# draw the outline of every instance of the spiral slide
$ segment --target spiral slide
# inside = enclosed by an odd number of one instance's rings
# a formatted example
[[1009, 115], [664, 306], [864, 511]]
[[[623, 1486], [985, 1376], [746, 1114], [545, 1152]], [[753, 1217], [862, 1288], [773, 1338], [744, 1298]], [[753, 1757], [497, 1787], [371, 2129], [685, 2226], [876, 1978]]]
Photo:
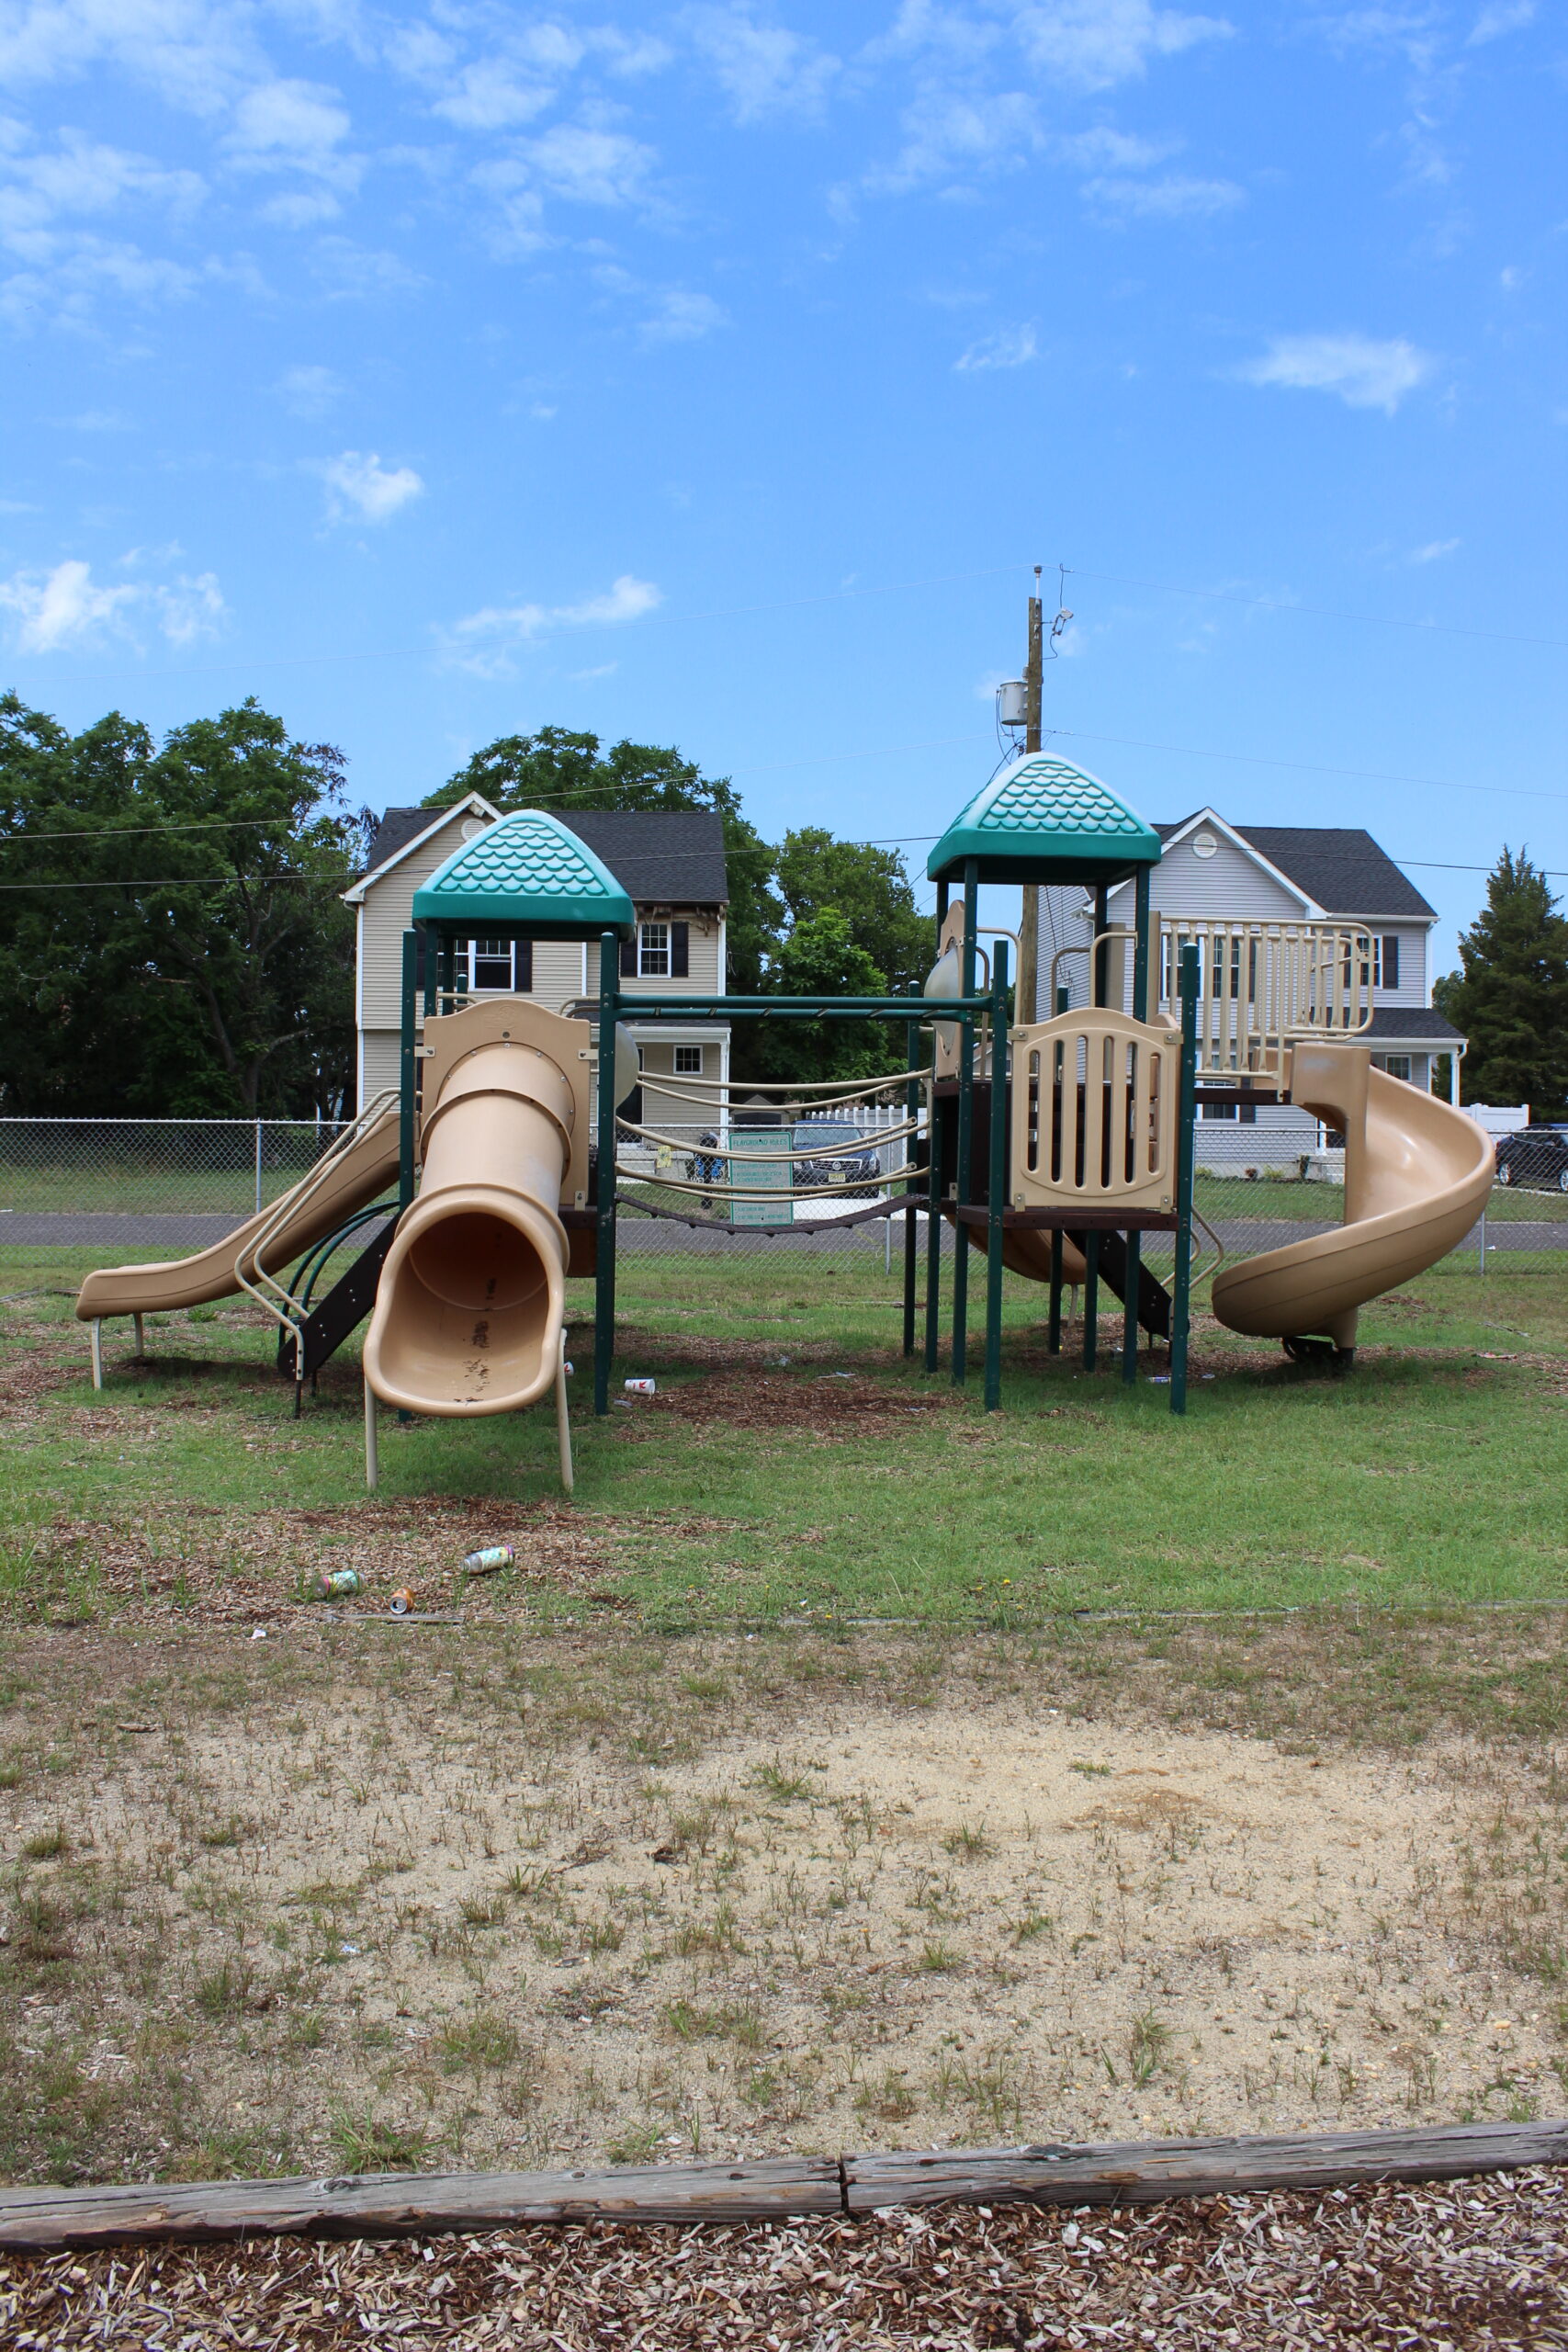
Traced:
[[1303, 1043], [1293, 1047], [1290, 1088], [1292, 1102], [1325, 1120], [1347, 1137], [1343, 1226], [1219, 1269], [1212, 1285], [1215, 1317], [1234, 1330], [1266, 1338], [1326, 1337], [1342, 1351], [1353, 1349], [1359, 1306], [1418, 1274], [1448, 1254], [1472, 1230], [1487, 1200], [1495, 1165], [1493, 1142], [1477, 1124], [1442, 1101], [1372, 1068], [1367, 1047]]
[[[258, 1271], [254, 1250], [265, 1227], [273, 1227], [265, 1250], [265, 1272], [277, 1272], [329, 1235], [397, 1178], [399, 1169], [399, 1118], [390, 1109], [344, 1150], [329, 1169], [312, 1172], [222, 1240], [186, 1259], [97, 1270], [85, 1278], [74, 1313], [83, 1321], [186, 1308], [234, 1294], [243, 1287], [238, 1268], [252, 1281]], [[297, 1199], [298, 1213], [288, 1214], [286, 1204]]]
[[561, 1361], [569, 1240], [558, 1210], [577, 1136], [585, 1177], [587, 1026], [512, 1001], [504, 1011], [480, 1005], [426, 1026], [440, 1040], [426, 1069], [421, 1190], [401, 1222], [383, 1268], [363, 1354], [367, 1386], [383, 1402], [419, 1415], [451, 1418], [510, 1412], [533, 1404], [557, 1384]]

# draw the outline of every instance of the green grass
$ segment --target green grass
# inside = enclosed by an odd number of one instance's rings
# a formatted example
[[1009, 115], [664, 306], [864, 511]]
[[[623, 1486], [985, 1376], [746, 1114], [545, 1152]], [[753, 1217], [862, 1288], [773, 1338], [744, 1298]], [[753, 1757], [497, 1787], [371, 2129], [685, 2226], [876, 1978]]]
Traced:
[[[1277, 1349], [1201, 1328], [1189, 1414], [1175, 1420], [1147, 1357], [1131, 1390], [1109, 1359], [1096, 1375], [1043, 1353], [1043, 1291], [1009, 1279], [1003, 1414], [983, 1414], [976, 1380], [951, 1408], [834, 1437], [834, 1370], [884, 1384], [891, 1396], [951, 1395], [945, 1367], [933, 1384], [898, 1355], [898, 1311], [876, 1250], [859, 1260], [817, 1245], [787, 1255], [624, 1260], [617, 1377], [651, 1373], [662, 1391], [720, 1380], [741, 1410], [761, 1370], [788, 1400], [816, 1383], [775, 1426], [687, 1419], [659, 1406], [616, 1407], [602, 1424], [591, 1416], [592, 1287], [571, 1285], [578, 1517], [618, 1531], [610, 1585], [664, 1623], [815, 1615], [1016, 1623], [1082, 1610], [1235, 1610], [1285, 1605], [1426, 1606], [1568, 1595], [1568, 1541], [1559, 1506], [1568, 1457], [1568, 1278], [1441, 1270], [1364, 1314], [1358, 1369], [1348, 1378], [1316, 1377], [1288, 1365]], [[1, 1342], [77, 1369], [0, 1428], [0, 1607], [14, 1614], [94, 1605], [94, 1534], [62, 1553], [51, 1531], [63, 1521], [94, 1532], [176, 1521], [189, 1504], [244, 1517], [287, 1508], [350, 1514], [364, 1494], [356, 1366], [345, 1353], [295, 1424], [288, 1388], [270, 1374], [270, 1334], [245, 1306], [149, 1319], [149, 1364], [131, 1363], [129, 1325], [108, 1327], [108, 1387], [95, 1399], [70, 1297], [93, 1252], [6, 1252]], [[555, 1499], [553, 1417], [544, 1408], [507, 1419], [381, 1425], [382, 1495]], [[537, 1600], [570, 1615], [579, 1600]]]

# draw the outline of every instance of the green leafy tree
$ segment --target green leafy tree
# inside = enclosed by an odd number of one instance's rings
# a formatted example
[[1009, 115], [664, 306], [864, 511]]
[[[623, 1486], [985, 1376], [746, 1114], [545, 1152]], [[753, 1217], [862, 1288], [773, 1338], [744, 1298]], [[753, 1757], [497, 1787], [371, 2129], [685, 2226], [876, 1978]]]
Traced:
[[445, 807], [476, 790], [501, 811], [539, 807], [569, 818], [572, 809], [621, 809], [634, 811], [711, 810], [722, 820], [730, 896], [727, 924], [730, 987], [744, 994], [757, 991], [784, 910], [771, 886], [773, 853], [741, 812], [739, 797], [728, 778], [708, 778], [673, 746], [652, 746], [624, 740], [604, 750], [598, 736], [547, 725], [530, 735], [504, 736], [479, 752], [423, 805]]
[[1487, 904], [1460, 941], [1461, 970], [1439, 978], [1433, 989], [1435, 1005], [1470, 1041], [1461, 1067], [1462, 1093], [1466, 1102], [1528, 1102], [1535, 1120], [1560, 1119], [1568, 1108], [1568, 923], [1543, 875], [1523, 849], [1517, 854], [1506, 848], [1487, 881]]
[[341, 755], [328, 746], [300, 744], [254, 702], [173, 731], [159, 750], [145, 729], [113, 713], [76, 737], [9, 695], [0, 699], [0, 1015], [7, 1042], [0, 1069], [0, 1098], [12, 1113], [100, 1115], [308, 1114], [338, 1107], [350, 1091], [353, 1054], [353, 919], [339, 900], [362, 840], [362, 823], [344, 808]]
[[788, 831], [777, 854], [776, 881], [790, 923], [796, 926], [830, 910], [844, 917], [851, 940], [881, 968], [887, 989], [901, 994], [922, 986], [935, 956], [935, 920], [919, 913], [901, 852], [868, 844], [837, 840], [825, 827], [810, 827]]
[[[887, 1023], [829, 1017], [745, 1023], [750, 1033], [737, 1047], [747, 1077], [788, 1081], [829, 1078], [871, 1079], [902, 1066], [903, 1038]], [[796, 922], [772, 960], [768, 976], [769, 993], [790, 996], [857, 996], [886, 994], [886, 976], [866, 950], [854, 941], [849, 919], [836, 909], [825, 908]]]

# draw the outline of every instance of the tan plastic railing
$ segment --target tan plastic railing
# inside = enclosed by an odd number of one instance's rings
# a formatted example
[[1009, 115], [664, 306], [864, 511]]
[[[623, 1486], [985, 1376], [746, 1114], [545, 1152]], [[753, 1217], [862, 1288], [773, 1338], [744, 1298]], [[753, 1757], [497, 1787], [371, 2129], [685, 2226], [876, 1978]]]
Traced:
[[1013, 1207], [1100, 1206], [1171, 1211], [1175, 1204], [1180, 1038], [1166, 1023], [1142, 1023], [1119, 1012], [1103, 1008], [1070, 1012], [1013, 1032], [1013, 1080], [1010, 1193]]

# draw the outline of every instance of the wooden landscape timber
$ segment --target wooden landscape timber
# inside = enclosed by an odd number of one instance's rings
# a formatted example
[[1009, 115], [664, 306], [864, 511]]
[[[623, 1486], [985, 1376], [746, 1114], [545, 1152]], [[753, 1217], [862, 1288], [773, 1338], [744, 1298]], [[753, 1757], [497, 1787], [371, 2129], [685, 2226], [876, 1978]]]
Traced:
[[1331, 2133], [1229, 2137], [1021, 2149], [921, 2151], [832, 2158], [790, 2157], [579, 2172], [348, 2176], [313, 2179], [0, 2189], [0, 2247], [19, 2252], [288, 2235], [370, 2238], [488, 2230], [533, 2222], [697, 2223], [851, 2214], [938, 2203], [1116, 2206], [1195, 2197], [1437, 2180], [1568, 2162], [1568, 2120]]

